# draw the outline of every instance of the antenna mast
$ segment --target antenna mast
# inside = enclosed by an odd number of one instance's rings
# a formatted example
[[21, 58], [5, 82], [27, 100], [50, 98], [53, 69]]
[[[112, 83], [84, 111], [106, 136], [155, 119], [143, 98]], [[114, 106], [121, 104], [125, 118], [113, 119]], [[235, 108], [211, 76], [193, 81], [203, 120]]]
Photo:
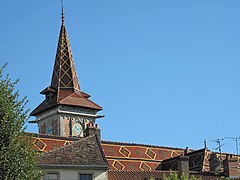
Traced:
[[236, 150], [238, 156], [238, 145], [239, 145], [238, 141], [240, 140], [240, 136], [238, 137], [223, 137], [226, 139], [233, 139], [235, 141], [236, 145]]
[[211, 141], [218, 143], [217, 144], [217, 148], [215, 148], [215, 150], [219, 150], [220, 156], [221, 157], [222, 150], [221, 149], [222, 146], [226, 144], [221, 144], [221, 141], [224, 140], [219, 138]]

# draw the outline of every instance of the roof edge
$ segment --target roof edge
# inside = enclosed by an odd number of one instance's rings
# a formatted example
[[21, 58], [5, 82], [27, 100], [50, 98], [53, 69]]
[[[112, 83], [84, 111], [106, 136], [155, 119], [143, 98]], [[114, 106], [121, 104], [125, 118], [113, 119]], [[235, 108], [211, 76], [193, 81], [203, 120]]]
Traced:
[[[137, 146], [151, 147], [156, 148], [165, 148], [170, 149], [181, 150], [185, 150], [185, 148], [170, 147], [168, 146], [161, 146], [146, 144], [133, 143], [121, 142], [111, 141], [101, 140], [102, 145], [103, 144], [107, 144], [122, 145]], [[191, 151], [195, 151], [196, 150], [190, 149]]]
[[51, 163], [51, 165], [47, 164], [38, 164], [39, 167], [52, 169], [57, 168], [78, 168], [87, 169], [92, 168], [97, 169], [101, 169], [105, 170], [109, 168], [107, 165], [66, 165], [56, 164], [52, 165]]

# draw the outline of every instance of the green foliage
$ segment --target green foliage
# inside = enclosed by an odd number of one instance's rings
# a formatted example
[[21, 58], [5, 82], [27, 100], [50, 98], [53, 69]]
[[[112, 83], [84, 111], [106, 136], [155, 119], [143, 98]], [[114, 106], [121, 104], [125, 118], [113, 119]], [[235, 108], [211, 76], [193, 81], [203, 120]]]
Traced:
[[172, 170], [168, 176], [165, 174], [164, 175], [162, 179], [165, 180], [178, 180], [178, 176], [176, 172], [172, 172]]
[[228, 177], [224, 177], [222, 176], [218, 179], [221, 180], [230, 180], [230, 178]]
[[162, 180], [179, 180], [177, 179], [184, 180], [201, 180], [201, 178], [196, 178], [195, 176], [191, 176], [189, 179], [188, 176], [184, 174], [179, 178], [178, 179], [178, 175], [177, 172], [174, 172], [172, 170], [168, 176], [165, 174], [163, 176]]
[[191, 180], [201, 180], [201, 178], [198, 178], [194, 176], [191, 176]]
[[[185, 174], [183, 174], [180, 178], [180, 180], [188, 180], [188, 176]], [[190, 179], [192, 180], [192, 178]]]
[[36, 152], [32, 149], [31, 137], [24, 133], [25, 127], [25, 123], [27, 120], [27, 111], [24, 110], [27, 102], [26, 97], [19, 101], [19, 93], [15, 90], [15, 86], [19, 81], [12, 82], [9, 75], [3, 76], [3, 71], [6, 65], [0, 68], [0, 180], [31, 180], [40, 179], [41, 174], [40, 170], [36, 166], [37, 161], [36, 157]]

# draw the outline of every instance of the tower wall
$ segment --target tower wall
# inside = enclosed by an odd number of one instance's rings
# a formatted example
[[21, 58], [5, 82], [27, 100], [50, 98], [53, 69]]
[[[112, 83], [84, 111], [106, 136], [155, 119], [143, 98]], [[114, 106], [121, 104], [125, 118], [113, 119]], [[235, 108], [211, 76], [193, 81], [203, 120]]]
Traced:
[[95, 123], [95, 121], [97, 117], [97, 111], [92, 109], [82, 108], [76, 107], [62, 106], [62, 105], [55, 108], [47, 111], [37, 116], [36, 122], [38, 122], [39, 132], [39, 133], [44, 134], [49, 134], [61, 136], [66, 137], [74, 136], [78, 136], [82, 137], [83, 136], [83, 132], [86, 128], [88, 123]]

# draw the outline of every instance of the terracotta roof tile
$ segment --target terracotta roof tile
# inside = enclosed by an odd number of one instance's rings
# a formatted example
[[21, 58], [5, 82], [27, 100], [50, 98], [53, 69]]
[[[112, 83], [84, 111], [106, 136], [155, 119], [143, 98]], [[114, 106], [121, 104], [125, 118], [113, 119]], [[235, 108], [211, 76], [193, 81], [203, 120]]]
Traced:
[[[167, 177], [170, 173], [170, 171], [140, 171], [122, 170], [109, 170], [108, 173], [108, 180], [146, 180], [152, 177], [153, 178], [161, 180], [165, 174]], [[194, 172], [190, 172], [190, 176], [194, 176], [195, 177], [200, 178], [203, 180], [215, 180], [219, 179], [219, 176], [216, 176], [215, 174], [207, 172], [196, 173]], [[173, 172], [172, 170], [171, 172]]]
[[39, 114], [44, 111], [54, 107], [58, 105], [64, 105], [81, 107], [90, 108], [98, 110], [102, 110], [102, 107], [100, 106], [88, 99], [86, 93], [82, 93], [84, 94], [73, 92], [75, 93], [69, 93], [69, 91], [60, 91], [59, 96], [60, 97], [54, 96], [52, 99], [49, 103], [47, 103], [44, 101], [37, 107], [32, 111], [30, 115], [33, 116], [35, 116]]
[[109, 170], [108, 173], [108, 180], [137, 180], [144, 180], [148, 178], [152, 177], [160, 179], [165, 175], [163, 174], [168, 174], [171, 172], [167, 171], [140, 171], [122, 170]]
[[[179, 152], [179, 154], [183, 154], [184, 149], [177, 148], [173, 148], [161, 146], [157, 146], [147, 145], [132, 143], [125, 143], [106, 141], [101, 141], [101, 145], [105, 156], [111, 169], [114, 170], [141, 170], [141, 171], [147, 167], [154, 171], [158, 167], [160, 163], [165, 162], [176, 159], [172, 156], [176, 155], [172, 152]], [[70, 143], [75, 142], [83, 138], [71, 137], [63, 137], [51, 135], [30, 133], [33, 143], [37, 143], [33, 146], [40, 152], [45, 152], [50, 151]], [[201, 156], [202, 149], [188, 153], [195, 159], [195, 163], [200, 161], [200, 166], [196, 168], [201, 168], [203, 172], [209, 172], [209, 156], [212, 152], [208, 150], [205, 151], [204, 160], [202, 165], [202, 158], [198, 161]], [[157, 158], [153, 159], [145, 154], [147, 149], [152, 149], [156, 153], [156, 157]], [[130, 153], [131, 154], [125, 153], [125, 150], [120, 153], [121, 149], [126, 148]], [[226, 154], [222, 153], [221, 155], [224, 160]], [[194, 156], [200, 153], [200, 156]], [[240, 167], [240, 162], [238, 166]], [[191, 170], [196, 170], [195, 168]]]

